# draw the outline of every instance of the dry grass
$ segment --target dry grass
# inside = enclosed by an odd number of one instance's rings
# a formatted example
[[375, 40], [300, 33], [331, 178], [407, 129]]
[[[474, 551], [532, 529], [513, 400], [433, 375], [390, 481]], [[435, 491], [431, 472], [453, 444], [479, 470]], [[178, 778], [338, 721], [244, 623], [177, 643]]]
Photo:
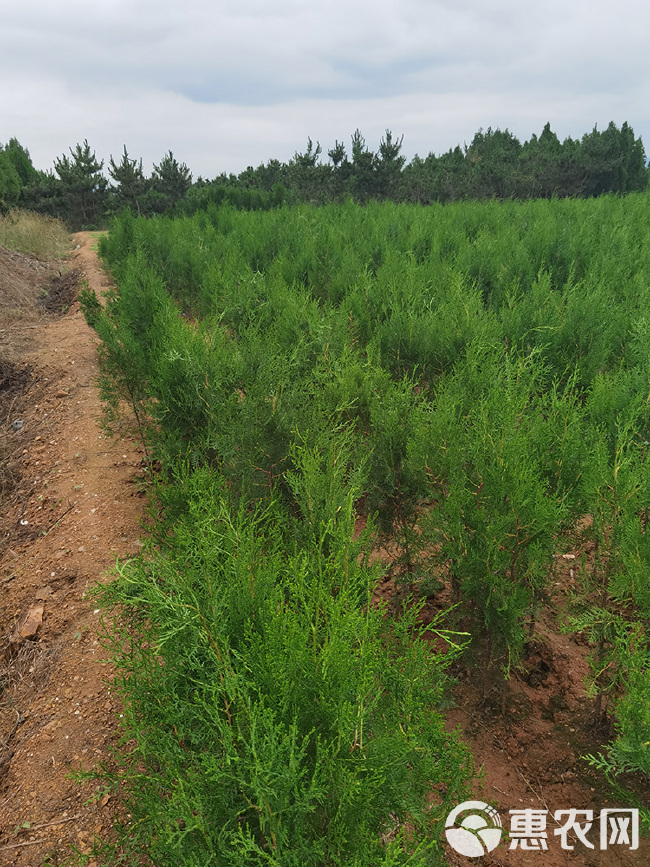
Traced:
[[28, 211], [13, 210], [0, 218], [0, 245], [6, 248], [44, 261], [64, 257], [70, 252], [71, 241], [69, 233], [62, 222], [53, 218]]
[[39, 642], [27, 641], [13, 648], [6, 635], [0, 644], [0, 780], [8, 769], [10, 760], [13, 754], [14, 736], [25, 719], [23, 710], [29, 703], [34, 692], [45, 687], [50, 679], [55, 652]]
[[0, 217], [0, 513], [4, 512], [7, 500], [20, 476], [21, 433], [12, 429], [11, 423], [20, 417], [25, 391], [33, 385], [28, 366], [21, 360], [37, 339], [45, 311], [60, 312], [72, 303], [80, 273], [61, 260], [70, 253], [71, 239], [66, 229], [60, 221], [30, 212], [14, 210]]

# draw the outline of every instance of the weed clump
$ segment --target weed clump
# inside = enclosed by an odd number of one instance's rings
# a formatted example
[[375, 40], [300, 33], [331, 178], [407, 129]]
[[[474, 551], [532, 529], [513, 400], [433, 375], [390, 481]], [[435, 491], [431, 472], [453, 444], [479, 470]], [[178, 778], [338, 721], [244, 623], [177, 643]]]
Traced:
[[0, 215], [0, 245], [8, 249], [45, 261], [64, 257], [70, 250], [70, 235], [63, 223], [57, 219], [30, 211], [14, 209], [10, 211], [5, 215]]

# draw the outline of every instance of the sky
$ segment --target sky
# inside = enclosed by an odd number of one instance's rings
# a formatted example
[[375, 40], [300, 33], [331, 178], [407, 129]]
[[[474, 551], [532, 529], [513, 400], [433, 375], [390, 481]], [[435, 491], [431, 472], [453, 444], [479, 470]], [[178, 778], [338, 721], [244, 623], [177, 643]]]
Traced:
[[286, 161], [306, 148], [308, 137], [322, 145], [324, 159], [337, 140], [350, 149], [350, 137], [358, 127], [371, 150], [376, 150], [386, 129], [402, 139], [406, 160], [468, 144], [479, 129], [507, 129], [523, 140], [540, 133], [547, 121], [562, 140], [627, 120], [650, 154], [650, 67], [647, 44], [650, 33], [650, 4], [643, 0], [465, 0], [181, 0], [20, 0], [0, 0], [0, 145], [15, 137], [28, 149], [37, 168], [51, 170], [55, 159], [86, 138], [99, 159], [119, 161], [125, 145], [130, 157], [142, 158], [146, 173], [170, 150], [197, 175], [209, 179], [275, 159]]

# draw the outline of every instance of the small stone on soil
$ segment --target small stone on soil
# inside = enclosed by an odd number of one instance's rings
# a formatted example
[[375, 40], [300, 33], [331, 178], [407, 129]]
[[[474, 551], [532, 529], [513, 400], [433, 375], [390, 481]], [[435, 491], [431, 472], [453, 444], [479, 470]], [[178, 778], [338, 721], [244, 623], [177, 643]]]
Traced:
[[19, 639], [33, 638], [36, 634], [42, 622], [44, 610], [44, 605], [36, 605], [30, 609], [18, 635]]

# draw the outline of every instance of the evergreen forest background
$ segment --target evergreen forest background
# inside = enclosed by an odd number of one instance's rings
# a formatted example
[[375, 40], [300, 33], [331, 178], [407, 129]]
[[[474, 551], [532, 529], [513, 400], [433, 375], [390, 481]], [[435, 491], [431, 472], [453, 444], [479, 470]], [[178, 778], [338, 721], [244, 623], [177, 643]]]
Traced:
[[361, 204], [372, 200], [424, 204], [474, 199], [588, 198], [608, 193], [621, 194], [646, 190], [648, 175], [644, 145], [626, 121], [619, 129], [613, 121], [602, 131], [595, 128], [578, 139], [560, 141], [547, 122], [541, 134], [523, 142], [506, 129], [478, 130], [469, 145], [458, 146], [441, 155], [415, 156], [408, 164], [402, 153], [403, 140], [388, 129], [374, 152], [358, 129], [352, 134], [349, 151], [338, 139], [325, 155], [320, 144], [308, 139], [306, 149], [285, 163], [273, 158], [255, 168], [250, 166], [237, 175], [222, 173], [211, 180], [193, 176], [190, 168], [168, 151], [147, 177], [141, 160], [130, 156], [125, 146], [119, 158], [110, 157], [107, 165], [99, 160], [87, 140], [55, 160], [52, 171], [37, 171], [26, 148], [14, 137], [0, 149], [0, 212], [16, 207], [38, 212], [62, 219], [72, 231], [105, 226], [109, 218], [127, 207], [140, 216], [190, 214], [223, 203], [245, 210], [267, 209], [285, 204], [326, 204], [350, 198]]

